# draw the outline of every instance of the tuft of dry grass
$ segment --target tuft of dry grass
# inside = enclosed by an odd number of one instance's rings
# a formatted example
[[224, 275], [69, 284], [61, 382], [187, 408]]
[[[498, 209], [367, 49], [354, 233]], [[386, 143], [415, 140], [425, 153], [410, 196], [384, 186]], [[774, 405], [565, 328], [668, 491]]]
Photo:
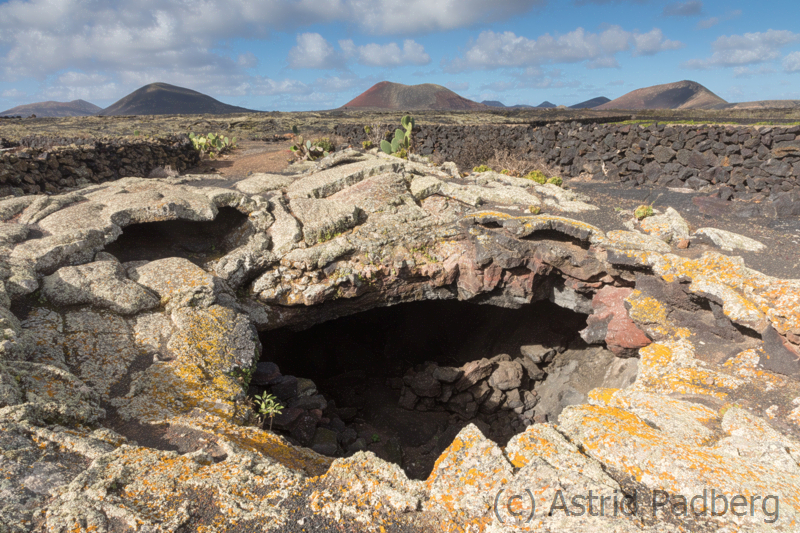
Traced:
[[519, 177], [524, 176], [530, 172], [538, 170], [546, 176], [558, 176], [561, 172], [554, 167], [547, 164], [541, 157], [523, 157], [508, 150], [496, 150], [493, 157], [487, 163], [488, 166], [498, 172], [506, 169], [510, 175]]

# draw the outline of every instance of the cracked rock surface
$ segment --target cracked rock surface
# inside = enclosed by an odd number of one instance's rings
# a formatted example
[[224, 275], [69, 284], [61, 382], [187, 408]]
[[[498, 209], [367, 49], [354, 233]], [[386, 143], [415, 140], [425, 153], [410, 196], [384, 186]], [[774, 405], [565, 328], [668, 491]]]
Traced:
[[[628, 231], [610, 231], [569, 217], [599, 209], [574, 191], [490, 172], [459, 177], [443, 167], [354, 152], [329, 156], [304, 173], [291, 176], [255, 175], [229, 188], [204, 186], [199, 175], [157, 179], [126, 178], [64, 194], [0, 200], [0, 523], [7, 531], [336, 531], [550, 531], [647, 532], [680, 531], [797, 531], [800, 513], [800, 281], [773, 278], [747, 267], [741, 258], [710, 251], [692, 255], [676, 245], [689, 236], [687, 225], [674, 210]], [[244, 394], [262, 350], [257, 332], [288, 326], [302, 327], [384, 305], [432, 299], [456, 299], [512, 308], [546, 300], [588, 315], [584, 339], [628, 358], [607, 372], [618, 373], [620, 388], [594, 388], [582, 403], [563, 407], [557, 422], [533, 424], [502, 448], [470, 424], [455, 437], [425, 481], [409, 480], [400, 468], [365, 451], [335, 461], [259, 427]], [[123, 261], [104, 250], [138, 223], [215, 220], [222, 209], [235, 209], [243, 220], [214, 252]], [[694, 233], [722, 248], [759, 249], [748, 238], [700, 229]], [[710, 513], [712, 491], [746, 499], [748, 513]], [[679, 512], [678, 497], [704, 496], [708, 499], [708, 513]], [[513, 387], [521, 370], [510, 365], [491, 379], [500, 387]], [[638, 360], [638, 378], [629, 380], [629, 359]], [[665, 493], [671, 506], [653, 507]], [[530, 521], [517, 525], [510, 510]]]

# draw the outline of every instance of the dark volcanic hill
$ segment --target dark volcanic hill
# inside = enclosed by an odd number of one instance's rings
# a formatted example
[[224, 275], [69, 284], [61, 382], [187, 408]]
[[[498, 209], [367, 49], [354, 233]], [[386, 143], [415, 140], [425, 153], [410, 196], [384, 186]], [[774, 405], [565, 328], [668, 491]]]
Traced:
[[481, 102], [483, 104], [491, 107], [495, 107], [507, 109], [515, 109], [532, 108], [534, 107], [529, 105], [523, 104], [519, 104], [511, 106], [507, 106], [499, 101], [488, 101], [486, 100]]
[[541, 108], [554, 108], [557, 106], [556, 105], [548, 101], [545, 101], [534, 107]]
[[616, 99], [597, 107], [598, 110], [611, 109], [708, 109], [727, 102], [697, 82], [686, 80], [678, 82], [653, 86], [632, 91]]
[[385, 81], [375, 85], [343, 106], [345, 108], [381, 109], [430, 110], [486, 110], [488, 106], [462, 97], [443, 86], [432, 84], [407, 85]]
[[57, 117], [86, 116], [93, 115], [102, 109], [102, 108], [80, 99], [69, 102], [64, 102], [48, 101], [22, 105], [0, 112], [0, 116], [14, 116], [19, 115], [25, 117], [32, 115], [39, 117]]
[[584, 109], [593, 108], [604, 104], [611, 101], [608, 97], [600, 96], [568, 107], [571, 109]]
[[163, 83], [153, 83], [140, 88], [119, 100], [110, 106], [97, 113], [101, 115], [150, 115], [173, 114], [220, 114], [250, 112], [255, 111], [240, 107], [225, 104], [211, 97], [196, 91]]

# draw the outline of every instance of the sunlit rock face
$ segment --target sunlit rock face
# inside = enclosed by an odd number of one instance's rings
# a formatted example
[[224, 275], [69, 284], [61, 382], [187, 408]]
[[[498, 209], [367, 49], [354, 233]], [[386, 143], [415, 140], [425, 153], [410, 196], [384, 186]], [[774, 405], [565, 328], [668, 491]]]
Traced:
[[[490, 172], [461, 177], [442, 167], [349, 151], [283, 176], [256, 175], [225, 188], [207, 186], [199, 175], [156, 179], [128, 178], [57, 195], [0, 200], [0, 484], [0, 521], [13, 531], [332, 531], [340, 527], [369, 531], [509, 531], [795, 531], [800, 507], [799, 282], [768, 277], [712, 247], [758, 247], [734, 236], [707, 231], [687, 238], [710, 242], [703, 253], [688, 254], [678, 246], [684, 225], [670, 212], [659, 222], [612, 232], [569, 217], [597, 209], [590, 200], [566, 189]], [[249, 394], [256, 379], [266, 388], [278, 372], [257, 374], [270, 331], [298, 330], [379, 307], [430, 300], [452, 300], [519, 310], [545, 303], [585, 317], [580, 342], [607, 358], [600, 383], [574, 402], [559, 403], [551, 418], [538, 418], [524, 383], [551, 381], [548, 390], [534, 387], [540, 404], [556, 405], [560, 391], [590, 382], [578, 359], [551, 368], [557, 349], [522, 343], [505, 359], [492, 352], [455, 366], [440, 364], [401, 384], [436, 408], [448, 383], [476, 407], [497, 391], [513, 396], [509, 411], [534, 409], [508, 441], [499, 445], [470, 421], [444, 446], [427, 478], [419, 480], [367, 449], [333, 459], [297, 444], [257, 417]], [[327, 403], [299, 408], [322, 430], [333, 410]], [[297, 370], [297, 382], [314, 397], [309, 381]]]

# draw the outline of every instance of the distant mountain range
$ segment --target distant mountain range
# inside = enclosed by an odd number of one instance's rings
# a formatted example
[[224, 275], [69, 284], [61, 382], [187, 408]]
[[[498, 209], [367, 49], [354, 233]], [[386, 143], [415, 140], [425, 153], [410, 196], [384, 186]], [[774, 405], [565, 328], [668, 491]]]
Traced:
[[341, 108], [352, 109], [390, 109], [413, 110], [480, 110], [487, 109], [485, 105], [464, 98], [444, 86], [432, 84], [407, 85], [385, 81], [376, 84], [346, 104]]
[[711, 109], [719, 105], [727, 105], [727, 102], [697, 82], [685, 80], [678, 82], [653, 86], [635, 90], [595, 108], [599, 110], [616, 109], [636, 110], [643, 109]]
[[209, 96], [193, 90], [164, 83], [152, 83], [136, 90], [104, 109], [83, 100], [77, 100], [65, 103], [51, 101], [18, 106], [0, 113], [0, 116], [20, 116], [27, 117], [33, 114], [39, 117], [58, 117], [104, 115], [151, 115], [174, 114], [221, 114], [251, 112], [256, 111], [223, 103]]
[[497, 101], [484, 100], [480, 103], [492, 107], [496, 107], [508, 109], [541, 108], [554, 108], [557, 106], [547, 101], [543, 102], [537, 106], [533, 106], [525, 104], [518, 104], [511, 106], [507, 106], [501, 102]]
[[[259, 112], [241, 107], [229, 105], [196, 91], [164, 83], [152, 83], [136, 90], [104, 109], [85, 101], [59, 102], [50, 101], [22, 105], [0, 112], [0, 116], [17, 116], [58, 117], [104, 115], [217, 114]], [[570, 109], [623, 110], [654, 109], [719, 109], [800, 108], [800, 100], [771, 100], [737, 103], [727, 102], [697, 82], [686, 80], [680, 82], [658, 85], [634, 90], [614, 100], [601, 96], [570, 106]], [[373, 86], [340, 108], [371, 110], [405, 110], [480, 111], [494, 108], [517, 109], [548, 109], [558, 107], [546, 100], [537, 106], [522, 104], [507, 106], [497, 100], [486, 100], [480, 103], [467, 99], [440, 85], [432, 84], [407, 85], [384, 81]]]
[[69, 102], [63, 102], [49, 101], [17, 106], [2, 112], [0, 112], [0, 116], [17, 116], [28, 117], [32, 115], [39, 117], [58, 117], [81, 116], [91, 116], [102, 110], [102, 108], [80, 99]]

